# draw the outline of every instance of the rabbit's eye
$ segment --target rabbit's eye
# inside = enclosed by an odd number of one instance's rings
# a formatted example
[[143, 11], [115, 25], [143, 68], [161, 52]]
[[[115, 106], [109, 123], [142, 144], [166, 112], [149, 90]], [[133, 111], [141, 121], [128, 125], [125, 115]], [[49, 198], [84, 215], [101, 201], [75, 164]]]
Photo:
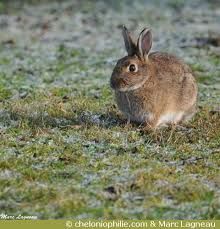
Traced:
[[137, 66], [133, 64], [132, 64], [130, 65], [129, 66], [129, 71], [132, 72], [137, 72]]

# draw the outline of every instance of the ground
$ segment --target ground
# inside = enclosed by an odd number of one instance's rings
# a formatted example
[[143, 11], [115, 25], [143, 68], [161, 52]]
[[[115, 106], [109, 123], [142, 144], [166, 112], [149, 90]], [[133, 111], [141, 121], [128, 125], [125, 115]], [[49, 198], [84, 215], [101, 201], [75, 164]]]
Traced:
[[[185, 0], [141, 1], [124, 0], [120, 1], [47, 1], [1, 1], [0, 6], [0, 180], [0, 211], [9, 215], [37, 215], [40, 219], [65, 218], [84, 219], [88, 218], [103, 219], [220, 219], [220, 179], [219, 175], [220, 155], [220, 37], [219, 29], [220, 17], [220, 1]], [[195, 73], [199, 88], [198, 111], [193, 120], [179, 129], [166, 128], [151, 132], [144, 131], [142, 127], [134, 124], [126, 124], [124, 118], [117, 108], [109, 84], [111, 72], [117, 60], [126, 54], [120, 30], [123, 23], [136, 35], [146, 26], [152, 29], [154, 43], [153, 50], [166, 51], [182, 58], [189, 64]]]

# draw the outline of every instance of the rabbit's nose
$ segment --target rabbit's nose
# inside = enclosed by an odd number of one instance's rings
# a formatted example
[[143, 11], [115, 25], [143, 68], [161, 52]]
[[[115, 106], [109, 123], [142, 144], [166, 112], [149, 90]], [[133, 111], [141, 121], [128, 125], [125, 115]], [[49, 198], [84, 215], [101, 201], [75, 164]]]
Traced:
[[111, 88], [113, 89], [117, 89], [119, 87], [120, 81], [120, 77], [116, 76], [118, 75], [113, 73], [111, 77], [110, 84]]
[[116, 90], [117, 89], [118, 89], [124, 86], [125, 84], [126, 86], [126, 83], [124, 79], [120, 77], [114, 77], [116, 76], [112, 77], [111, 76], [110, 84], [111, 88]]
[[117, 85], [117, 81], [113, 76], [112, 78], [111, 76], [110, 85], [112, 89], [116, 89]]

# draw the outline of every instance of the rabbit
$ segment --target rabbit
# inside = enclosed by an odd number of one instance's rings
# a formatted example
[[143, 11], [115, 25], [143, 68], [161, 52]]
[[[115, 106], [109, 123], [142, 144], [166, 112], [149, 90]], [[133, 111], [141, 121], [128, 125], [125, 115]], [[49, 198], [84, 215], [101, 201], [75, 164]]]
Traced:
[[153, 129], [170, 124], [172, 125], [176, 125], [181, 122], [185, 122], [191, 119], [196, 112], [197, 95], [198, 90], [195, 78], [189, 66], [184, 63], [181, 59], [169, 54], [161, 52], [150, 52], [152, 45], [152, 34], [150, 29], [144, 27], [138, 38], [136, 45], [129, 32], [124, 25], [122, 33], [124, 39], [125, 47], [128, 55], [118, 60], [116, 65], [113, 70], [110, 80], [110, 87], [115, 91], [116, 102], [120, 111], [127, 117], [128, 123], [131, 121], [143, 124], [147, 127]]

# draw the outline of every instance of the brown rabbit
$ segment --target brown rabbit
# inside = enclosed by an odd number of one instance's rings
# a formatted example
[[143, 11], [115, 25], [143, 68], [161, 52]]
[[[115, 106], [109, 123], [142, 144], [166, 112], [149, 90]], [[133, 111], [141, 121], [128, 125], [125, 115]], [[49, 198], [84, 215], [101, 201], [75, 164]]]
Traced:
[[149, 54], [152, 44], [152, 35], [150, 30], [146, 28], [140, 33], [136, 46], [126, 27], [123, 27], [123, 37], [128, 55], [119, 60], [118, 61], [113, 71], [110, 82], [111, 87], [115, 90], [116, 101], [119, 108], [126, 116], [129, 122], [130, 120], [136, 122], [145, 124], [151, 128], [156, 128], [163, 125], [169, 124], [176, 124], [182, 121], [187, 121], [195, 114], [197, 97], [197, 85], [191, 69], [181, 60], [169, 54], [160, 52], [154, 52]]

